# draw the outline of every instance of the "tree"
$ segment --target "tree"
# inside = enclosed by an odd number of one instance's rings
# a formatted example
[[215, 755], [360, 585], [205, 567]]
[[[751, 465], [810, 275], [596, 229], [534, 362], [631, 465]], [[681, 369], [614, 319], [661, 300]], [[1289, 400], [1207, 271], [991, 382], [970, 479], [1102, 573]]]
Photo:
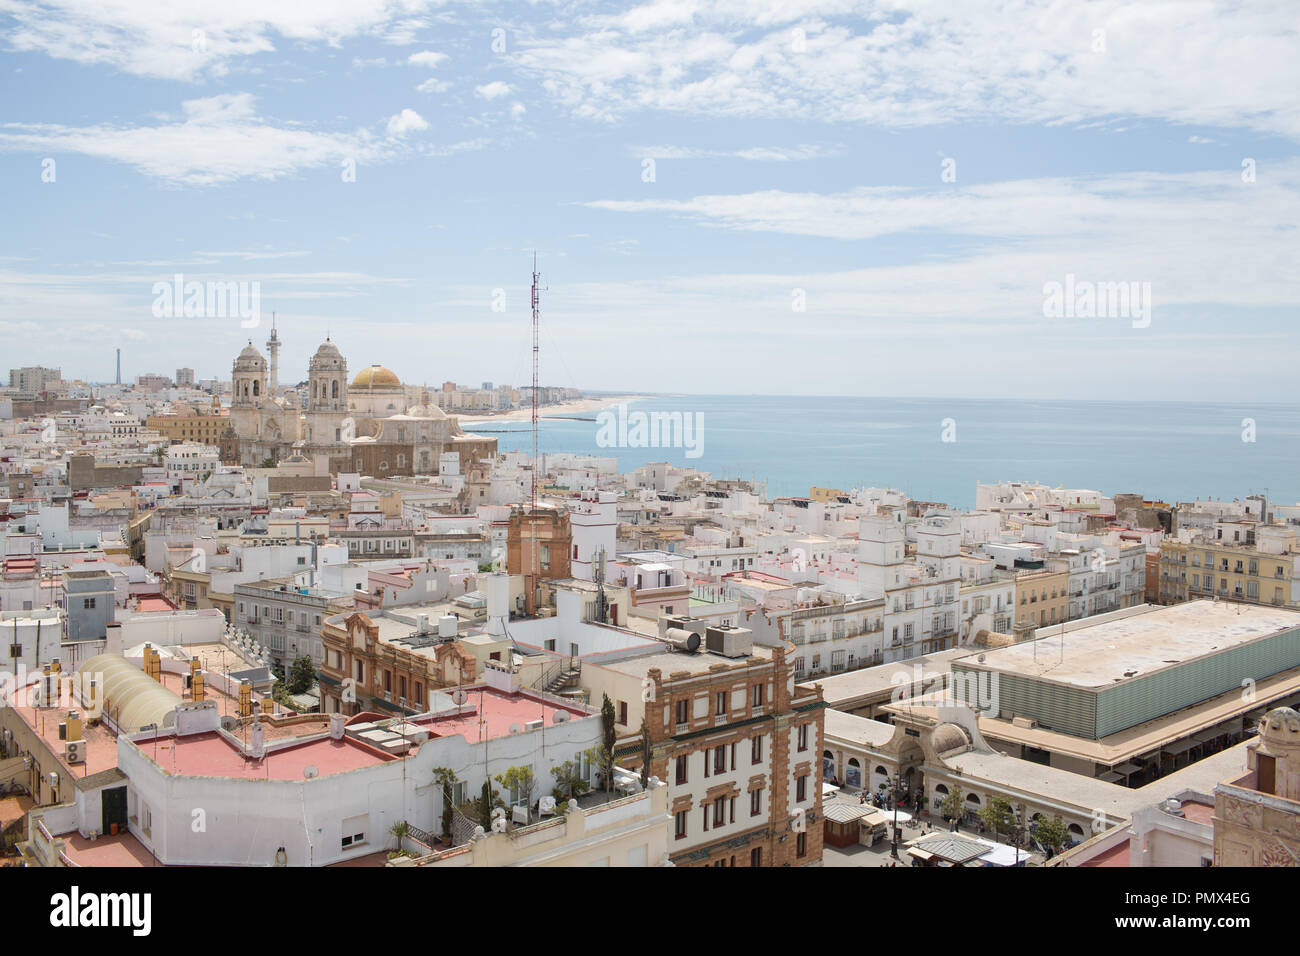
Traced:
[[612, 785], [614, 758], [614, 749], [616, 741], [616, 717], [613, 703], [607, 694], [604, 694], [601, 711], [603, 736], [602, 745], [597, 755], [597, 761], [604, 779], [606, 795], [612, 791]]
[[959, 787], [952, 790], [941, 802], [940, 809], [943, 818], [951, 824], [955, 824], [963, 818], [965, 809], [963, 792]]
[[489, 782], [485, 780], [483, 784], [478, 804], [480, 823], [486, 833], [491, 831], [491, 816], [494, 800], [494, 796]]
[[995, 841], [1000, 833], [1010, 834], [1016, 829], [1017, 823], [1016, 816], [1010, 803], [1002, 797], [994, 796], [989, 799], [988, 805], [979, 812], [979, 816], [985, 827], [993, 833]]
[[450, 843], [452, 837], [453, 809], [453, 786], [459, 779], [453, 770], [443, 767], [434, 768], [433, 774], [434, 778], [441, 786], [443, 805], [441, 818], [442, 830], [442, 836]]
[[640, 781], [643, 789], [648, 788], [649, 769], [651, 757], [651, 744], [647, 725], [644, 718], [641, 723], [640, 731], [641, 737], [641, 753], [642, 763], [640, 775]]
[[518, 795], [518, 799], [523, 806], [531, 810], [533, 793], [536, 785], [536, 779], [531, 766], [511, 766], [505, 773], [497, 775], [494, 779], [505, 788]]
[[1069, 830], [1059, 815], [1050, 820], [1041, 816], [1031, 827], [1032, 837], [1052, 855], [1059, 852], [1069, 840]]
[[558, 803], [577, 798], [591, 789], [588, 782], [581, 774], [580, 761], [567, 760], [550, 769], [556, 780], [556, 786], [552, 794]]
[[393, 838], [395, 842], [394, 850], [402, 851], [402, 842], [409, 833], [409, 824], [404, 821], [397, 822], [389, 829], [389, 833]]
[[286, 683], [290, 694], [301, 694], [309, 690], [316, 681], [316, 669], [312, 657], [308, 655], [304, 655], [295, 659], [291, 665]]

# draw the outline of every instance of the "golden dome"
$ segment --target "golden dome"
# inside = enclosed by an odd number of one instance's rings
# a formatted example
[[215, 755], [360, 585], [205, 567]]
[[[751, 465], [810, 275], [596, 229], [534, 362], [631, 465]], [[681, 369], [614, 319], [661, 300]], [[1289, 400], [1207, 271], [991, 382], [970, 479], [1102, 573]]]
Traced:
[[398, 377], [391, 370], [379, 365], [373, 365], [361, 370], [351, 383], [351, 388], [392, 387], [400, 387], [401, 383]]

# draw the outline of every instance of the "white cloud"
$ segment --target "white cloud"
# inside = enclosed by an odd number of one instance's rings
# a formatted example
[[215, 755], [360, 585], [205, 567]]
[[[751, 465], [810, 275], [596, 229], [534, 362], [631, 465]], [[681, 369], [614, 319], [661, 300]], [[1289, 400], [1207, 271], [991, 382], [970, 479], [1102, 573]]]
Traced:
[[475, 93], [484, 99], [491, 100], [509, 95], [512, 91], [512, 87], [507, 83], [500, 81], [495, 81], [475, 87]]
[[838, 156], [843, 153], [843, 148], [812, 145], [805, 145], [789, 147], [751, 147], [739, 149], [723, 149], [661, 145], [657, 146], [633, 147], [630, 151], [640, 158], [671, 159], [732, 158], [771, 162], [786, 162]]
[[384, 161], [401, 150], [393, 140], [384, 141], [365, 129], [347, 133], [320, 132], [302, 128], [278, 126], [256, 114], [253, 95], [239, 92], [183, 102], [184, 117], [152, 126], [111, 126], [71, 127], [53, 124], [0, 124], [0, 150], [78, 153], [124, 163], [171, 184], [208, 185], [248, 178], [268, 180], [289, 175], [301, 170], [352, 161], [363, 163]]
[[417, 86], [416, 91], [423, 93], [440, 93], [450, 89], [452, 83], [434, 78], [430, 78]]
[[[1045, 281], [1062, 280], [1067, 273], [1096, 281], [1150, 281], [1161, 304], [1219, 303], [1234, 306], [1300, 306], [1289, 249], [1294, 248], [1295, 222], [1300, 220], [1300, 161], [1272, 165], [1268, 182], [1243, 183], [1237, 171], [1173, 174], [1133, 173], [1081, 178], [1023, 180], [945, 188], [864, 188], [829, 194], [766, 191], [727, 195], [703, 195], [684, 200], [600, 200], [586, 205], [619, 213], [671, 213], [717, 228], [853, 241], [933, 236], [924, 260], [850, 273], [836, 285], [848, 314], [853, 297], [898, 316], [1007, 315], [1009, 310], [1031, 311]], [[780, 276], [775, 287], [794, 280]]]
[[[811, 119], [897, 128], [962, 122], [1073, 123], [1135, 117], [1185, 124], [1243, 127], [1300, 139], [1300, 119], [1290, 91], [1300, 87], [1300, 61], [1294, 11], [1288, 0], [1268, 0], [1248, 6], [1211, 2], [1135, 5], [1117, 0], [1072, 5], [1042, 0], [937, 4], [920, 0], [898, 0], [885, 6], [870, 0], [789, 0], [757, 14], [746, 0], [653, 0], [617, 15], [587, 15], [522, 40], [511, 62], [578, 115], [608, 121], [646, 110], [691, 114]], [[1104, 52], [1094, 51], [1094, 30], [1104, 31]]]
[[300, 43], [339, 46], [349, 37], [376, 36], [391, 44], [408, 45], [425, 23], [413, 14], [442, 5], [439, 0], [323, 0], [311, 3], [230, 2], [215, 4], [194, 0], [45, 0], [30, 3], [2, 0], [0, 8], [11, 21], [4, 38], [8, 49], [20, 52], [41, 52], [56, 58], [109, 66], [130, 74], [190, 81], [225, 74], [235, 59], [276, 51], [278, 41], [286, 47]]
[[447, 54], [430, 51], [422, 51], [410, 55], [407, 60], [408, 64], [425, 67], [430, 69], [435, 68], [441, 63], [448, 59]]
[[426, 130], [429, 126], [427, 121], [412, 109], [407, 108], [388, 119], [387, 130], [389, 136], [401, 137], [414, 130]]

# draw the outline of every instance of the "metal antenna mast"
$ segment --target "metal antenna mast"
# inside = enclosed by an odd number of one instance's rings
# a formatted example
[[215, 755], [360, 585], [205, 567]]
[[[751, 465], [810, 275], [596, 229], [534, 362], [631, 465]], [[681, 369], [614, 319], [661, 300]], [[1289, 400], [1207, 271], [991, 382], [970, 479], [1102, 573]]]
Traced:
[[531, 293], [532, 327], [532, 358], [531, 449], [532, 459], [531, 482], [531, 514], [536, 515], [536, 502], [538, 459], [538, 402], [539, 380], [539, 275], [536, 268], [536, 253], [534, 251]]

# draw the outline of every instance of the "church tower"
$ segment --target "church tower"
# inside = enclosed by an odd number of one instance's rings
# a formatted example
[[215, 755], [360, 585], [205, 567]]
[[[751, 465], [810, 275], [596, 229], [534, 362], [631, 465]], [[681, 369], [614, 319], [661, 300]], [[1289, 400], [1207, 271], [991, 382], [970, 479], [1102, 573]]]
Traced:
[[307, 433], [304, 437], [310, 445], [327, 445], [344, 441], [343, 422], [348, 416], [348, 390], [347, 363], [337, 347], [328, 339], [318, 349], [309, 362], [308, 402], [306, 415]]
[[266, 361], [250, 341], [235, 360], [232, 371], [233, 391], [230, 413], [230, 424], [237, 437], [243, 441], [252, 441], [260, 438], [260, 408], [267, 397], [266, 384], [267, 368]]

